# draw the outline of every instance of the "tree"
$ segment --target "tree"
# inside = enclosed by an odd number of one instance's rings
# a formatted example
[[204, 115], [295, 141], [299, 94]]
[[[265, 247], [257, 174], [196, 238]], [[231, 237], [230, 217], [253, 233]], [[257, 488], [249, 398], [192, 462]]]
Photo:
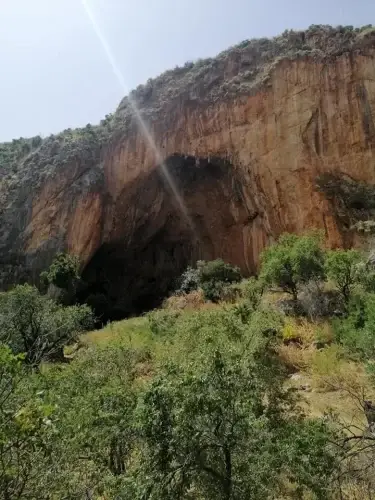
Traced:
[[279, 287], [284, 291], [292, 295], [294, 300], [297, 300], [298, 290], [299, 285], [312, 280], [318, 281], [324, 278], [324, 254], [320, 246], [319, 238], [313, 235], [299, 236], [292, 234], [283, 234], [277, 243], [265, 249], [261, 256], [261, 270], [260, 277], [267, 285], [275, 285]]
[[73, 342], [79, 333], [93, 326], [93, 315], [91, 310], [87, 305], [65, 307], [40, 294], [36, 288], [29, 285], [18, 285], [12, 290], [0, 295], [0, 341], [9, 345], [15, 354], [24, 353], [26, 364], [37, 366], [44, 359], [63, 359], [63, 347], [67, 344]]
[[293, 412], [293, 402], [282, 385], [283, 376], [276, 359], [269, 353], [259, 351], [253, 358], [247, 353], [241, 357], [226, 354], [215, 349], [202, 356], [201, 364], [186, 366], [165, 366], [162, 374], [153, 380], [144, 395], [140, 410], [140, 431], [145, 444], [140, 464], [141, 471], [138, 480], [146, 499], [199, 498], [236, 499], [267, 498], [277, 491], [282, 482], [281, 469], [292, 480], [297, 482], [301, 490], [310, 489], [320, 498], [326, 498], [328, 480], [336, 465], [328, 446], [329, 432], [322, 422], [306, 423]]
[[71, 294], [74, 294], [76, 286], [80, 279], [80, 275], [79, 271], [80, 267], [80, 263], [78, 257], [64, 253], [58, 253], [54, 259], [48, 270], [41, 273], [40, 277], [42, 284], [47, 286], [52, 284], [59, 288], [64, 290]]
[[366, 272], [360, 265], [362, 259], [359, 251], [353, 249], [349, 250], [334, 250], [327, 252], [325, 263], [325, 266], [327, 277], [333, 281], [341, 294], [345, 303], [348, 303], [354, 287], [362, 281]]

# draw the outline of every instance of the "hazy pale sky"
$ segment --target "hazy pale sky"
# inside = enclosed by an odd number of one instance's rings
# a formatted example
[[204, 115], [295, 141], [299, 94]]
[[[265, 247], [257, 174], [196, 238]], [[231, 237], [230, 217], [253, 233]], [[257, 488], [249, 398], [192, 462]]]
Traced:
[[[21, 136], [46, 135], [65, 129], [98, 122], [104, 115], [115, 110], [124, 93], [112, 70], [107, 57], [83, 7], [82, 0], [0, 0], [0, 142]], [[164, 71], [188, 60], [211, 56], [247, 38], [275, 35], [287, 29], [307, 28], [310, 24], [359, 25], [375, 23], [375, 0], [119, 0], [86, 0], [93, 12], [103, 34], [106, 38], [129, 90]]]

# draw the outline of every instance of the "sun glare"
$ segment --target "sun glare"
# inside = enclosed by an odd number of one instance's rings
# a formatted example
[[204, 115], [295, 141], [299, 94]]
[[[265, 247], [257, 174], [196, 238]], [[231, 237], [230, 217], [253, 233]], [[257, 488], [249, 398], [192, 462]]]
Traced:
[[187, 221], [189, 225], [196, 235], [194, 226], [183, 199], [179, 192], [173, 179], [155, 142], [144, 119], [143, 119], [139, 110], [136, 104], [129, 94], [129, 90], [125, 83], [125, 80], [108, 43], [98, 23], [88, 0], [81, 0], [82, 5], [95, 33], [99, 40], [106, 55], [108, 61], [117, 80], [120, 85], [124, 95], [128, 94], [129, 103], [131, 107], [140, 129], [145, 139], [153, 150], [157, 164], [160, 165], [161, 170], [173, 194], [180, 209]]

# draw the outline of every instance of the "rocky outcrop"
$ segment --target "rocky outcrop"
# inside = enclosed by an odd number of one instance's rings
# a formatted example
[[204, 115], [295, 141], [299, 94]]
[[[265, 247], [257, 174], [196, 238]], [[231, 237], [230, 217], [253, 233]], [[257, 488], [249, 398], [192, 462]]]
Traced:
[[[359, 220], [366, 220], [373, 215], [373, 187], [375, 183], [375, 32], [369, 28], [357, 31], [347, 28], [312, 27], [306, 32], [288, 32], [275, 39], [245, 42], [212, 60], [190, 64], [167, 73], [139, 88], [121, 103], [114, 116], [108, 117], [97, 127], [65, 132], [28, 148], [9, 163], [10, 173], [3, 164], [1, 171], [5, 172], [0, 184], [0, 254], [3, 284], [30, 274], [35, 277], [58, 250], [67, 250], [81, 257], [90, 292], [106, 294], [121, 312], [150, 307], [170, 288], [172, 281], [192, 260], [220, 257], [241, 267], [244, 273], [255, 272], [262, 249], [284, 231], [301, 232], [315, 228], [324, 230], [328, 246], [352, 245], [358, 238], [350, 228]], [[361, 192], [370, 200], [361, 206]]]

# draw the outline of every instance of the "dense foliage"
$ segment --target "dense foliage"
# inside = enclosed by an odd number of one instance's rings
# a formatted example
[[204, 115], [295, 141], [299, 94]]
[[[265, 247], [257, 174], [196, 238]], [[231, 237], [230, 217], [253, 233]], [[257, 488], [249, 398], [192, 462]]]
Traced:
[[220, 299], [224, 288], [230, 284], [238, 282], [241, 280], [241, 274], [238, 268], [234, 267], [220, 259], [207, 262], [202, 261], [198, 262], [198, 268], [199, 282], [204, 294], [205, 298], [214, 302], [218, 302]]
[[46, 498], [43, 482], [49, 477], [50, 451], [55, 437], [49, 418], [53, 410], [51, 406], [43, 402], [36, 392], [32, 390], [26, 394], [23, 394], [21, 388], [26, 376], [22, 363], [25, 358], [21, 355], [14, 355], [8, 347], [0, 344], [0, 497], [5, 500], [9, 500], [25, 498]]
[[218, 302], [222, 297], [224, 290], [229, 284], [240, 282], [242, 277], [238, 268], [234, 267], [220, 259], [218, 259], [211, 261], [198, 261], [196, 268], [188, 267], [187, 269], [182, 275], [179, 281], [178, 293], [188, 293], [199, 288], [203, 290], [205, 298], [214, 302]]
[[41, 280], [48, 284], [52, 284], [60, 288], [68, 290], [74, 287], [77, 282], [80, 278], [79, 269], [80, 271], [80, 264], [79, 260], [76, 256], [64, 253], [58, 253], [52, 263], [48, 270], [41, 273]]
[[[82, 352], [70, 365], [50, 367], [42, 372], [28, 375], [18, 360], [8, 350], [0, 361], [3, 369], [10, 370], [8, 363], [16, 363], [17, 384], [12, 388], [15, 399], [4, 402], [3, 409], [8, 415], [14, 403], [18, 415], [24, 415], [28, 422], [25, 439], [35, 439], [31, 463], [27, 448], [19, 466], [29, 467], [24, 489], [18, 498], [75, 498], [90, 497], [155, 499], [166, 498], [216, 498], [230, 499], [266, 498], [283, 491], [285, 476], [298, 490], [314, 492], [318, 498], [325, 498], [336, 466], [336, 460], [329, 442], [333, 435], [326, 423], [305, 421], [298, 410], [292, 393], [283, 387], [286, 374], [273, 349], [274, 340], [261, 332], [281, 326], [281, 317], [267, 312], [255, 312], [245, 324], [233, 310], [197, 313], [190, 317], [173, 315], [160, 342], [158, 358], [143, 348], [132, 349], [122, 341]], [[143, 379], [144, 367], [152, 361], [159, 364], [158, 373], [150, 378]], [[16, 455], [17, 443], [7, 442], [11, 451]], [[11, 485], [6, 470], [0, 480]]]
[[337, 340], [345, 346], [353, 355], [357, 354], [364, 359], [373, 359], [375, 356], [375, 294], [356, 294], [349, 302], [347, 315], [341, 319], [334, 322], [335, 331]]
[[330, 279], [335, 283], [345, 302], [348, 302], [351, 294], [355, 285], [363, 281], [363, 269], [361, 265], [362, 257], [359, 251], [353, 250], [335, 250], [327, 253], [325, 265], [327, 276]]
[[[289, 370], [292, 365], [281, 356], [286, 342], [297, 341], [286, 314], [267, 300], [276, 287], [295, 296], [294, 300], [301, 302], [308, 286], [313, 282], [316, 296], [325, 294], [325, 272], [347, 304], [338, 317], [330, 319], [335, 345], [316, 349], [315, 368], [329, 374], [335, 371], [339, 356], [368, 361], [372, 372], [375, 355], [375, 295], [367, 284], [372, 263], [354, 251], [324, 251], [315, 237], [285, 235], [263, 255], [260, 277], [241, 281], [239, 271], [221, 260], [200, 263], [183, 275], [184, 292], [210, 284], [205, 299], [216, 300], [209, 292], [220, 288], [235, 291], [235, 300], [192, 311], [162, 309], [125, 322], [126, 328], [118, 338], [114, 334], [113, 324], [106, 327], [111, 339], [101, 343], [105, 331], [96, 333], [98, 343], [72, 343], [93, 321], [92, 311], [86, 306], [63, 306], [29, 285], [18, 286], [0, 296], [0, 498], [39, 499], [68, 498], [155, 500], [166, 499], [215, 499], [232, 500], [286, 498], [333, 499], [339, 490], [341, 498], [352, 499], [346, 488], [356, 482], [372, 493], [371, 471], [375, 454], [371, 427], [375, 410], [354, 385], [351, 389], [362, 407], [369, 426], [347, 428], [334, 413], [321, 418], [303, 415], [298, 395], [290, 386]], [[67, 286], [78, 277], [77, 261], [67, 256], [59, 256], [48, 272], [52, 283]]]
[[36, 288], [29, 285], [18, 285], [11, 291], [0, 295], [0, 341], [9, 345], [15, 354], [23, 353], [27, 364], [38, 366], [42, 360], [63, 359], [63, 350], [64, 346], [75, 341], [80, 332], [93, 326], [93, 316], [89, 306], [75, 306], [63, 307], [47, 297], [42, 295]]
[[[320, 448], [319, 433], [323, 432], [328, 439], [327, 429], [310, 427], [296, 417], [292, 417], [291, 403], [278, 378], [278, 366], [264, 354], [257, 359], [227, 355], [216, 350], [203, 356], [204, 366], [195, 364], [179, 370], [176, 366], [168, 366], [152, 383], [143, 396], [140, 415], [145, 445], [145, 460], [142, 469], [150, 498], [186, 498], [193, 492], [197, 492], [205, 498], [265, 498], [280, 487], [283, 478], [274, 472], [282, 468], [298, 481], [301, 488], [306, 487], [324, 496], [323, 476], [329, 477], [335, 463], [328, 446]], [[295, 465], [303, 455], [305, 461], [300, 471]], [[319, 453], [319, 468], [314, 467], [315, 453]], [[298, 431], [301, 441], [297, 444], [292, 437]]]
[[278, 243], [267, 248], [262, 255], [261, 279], [269, 285], [276, 285], [292, 295], [294, 300], [297, 300], [298, 289], [301, 284], [306, 283], [312, 280], [318, 281], [324, 278], [324, 254], [320, 246], [319, 239], [309, 235], [300, 237], [292, 234], [285, 234], [280, 237]]

